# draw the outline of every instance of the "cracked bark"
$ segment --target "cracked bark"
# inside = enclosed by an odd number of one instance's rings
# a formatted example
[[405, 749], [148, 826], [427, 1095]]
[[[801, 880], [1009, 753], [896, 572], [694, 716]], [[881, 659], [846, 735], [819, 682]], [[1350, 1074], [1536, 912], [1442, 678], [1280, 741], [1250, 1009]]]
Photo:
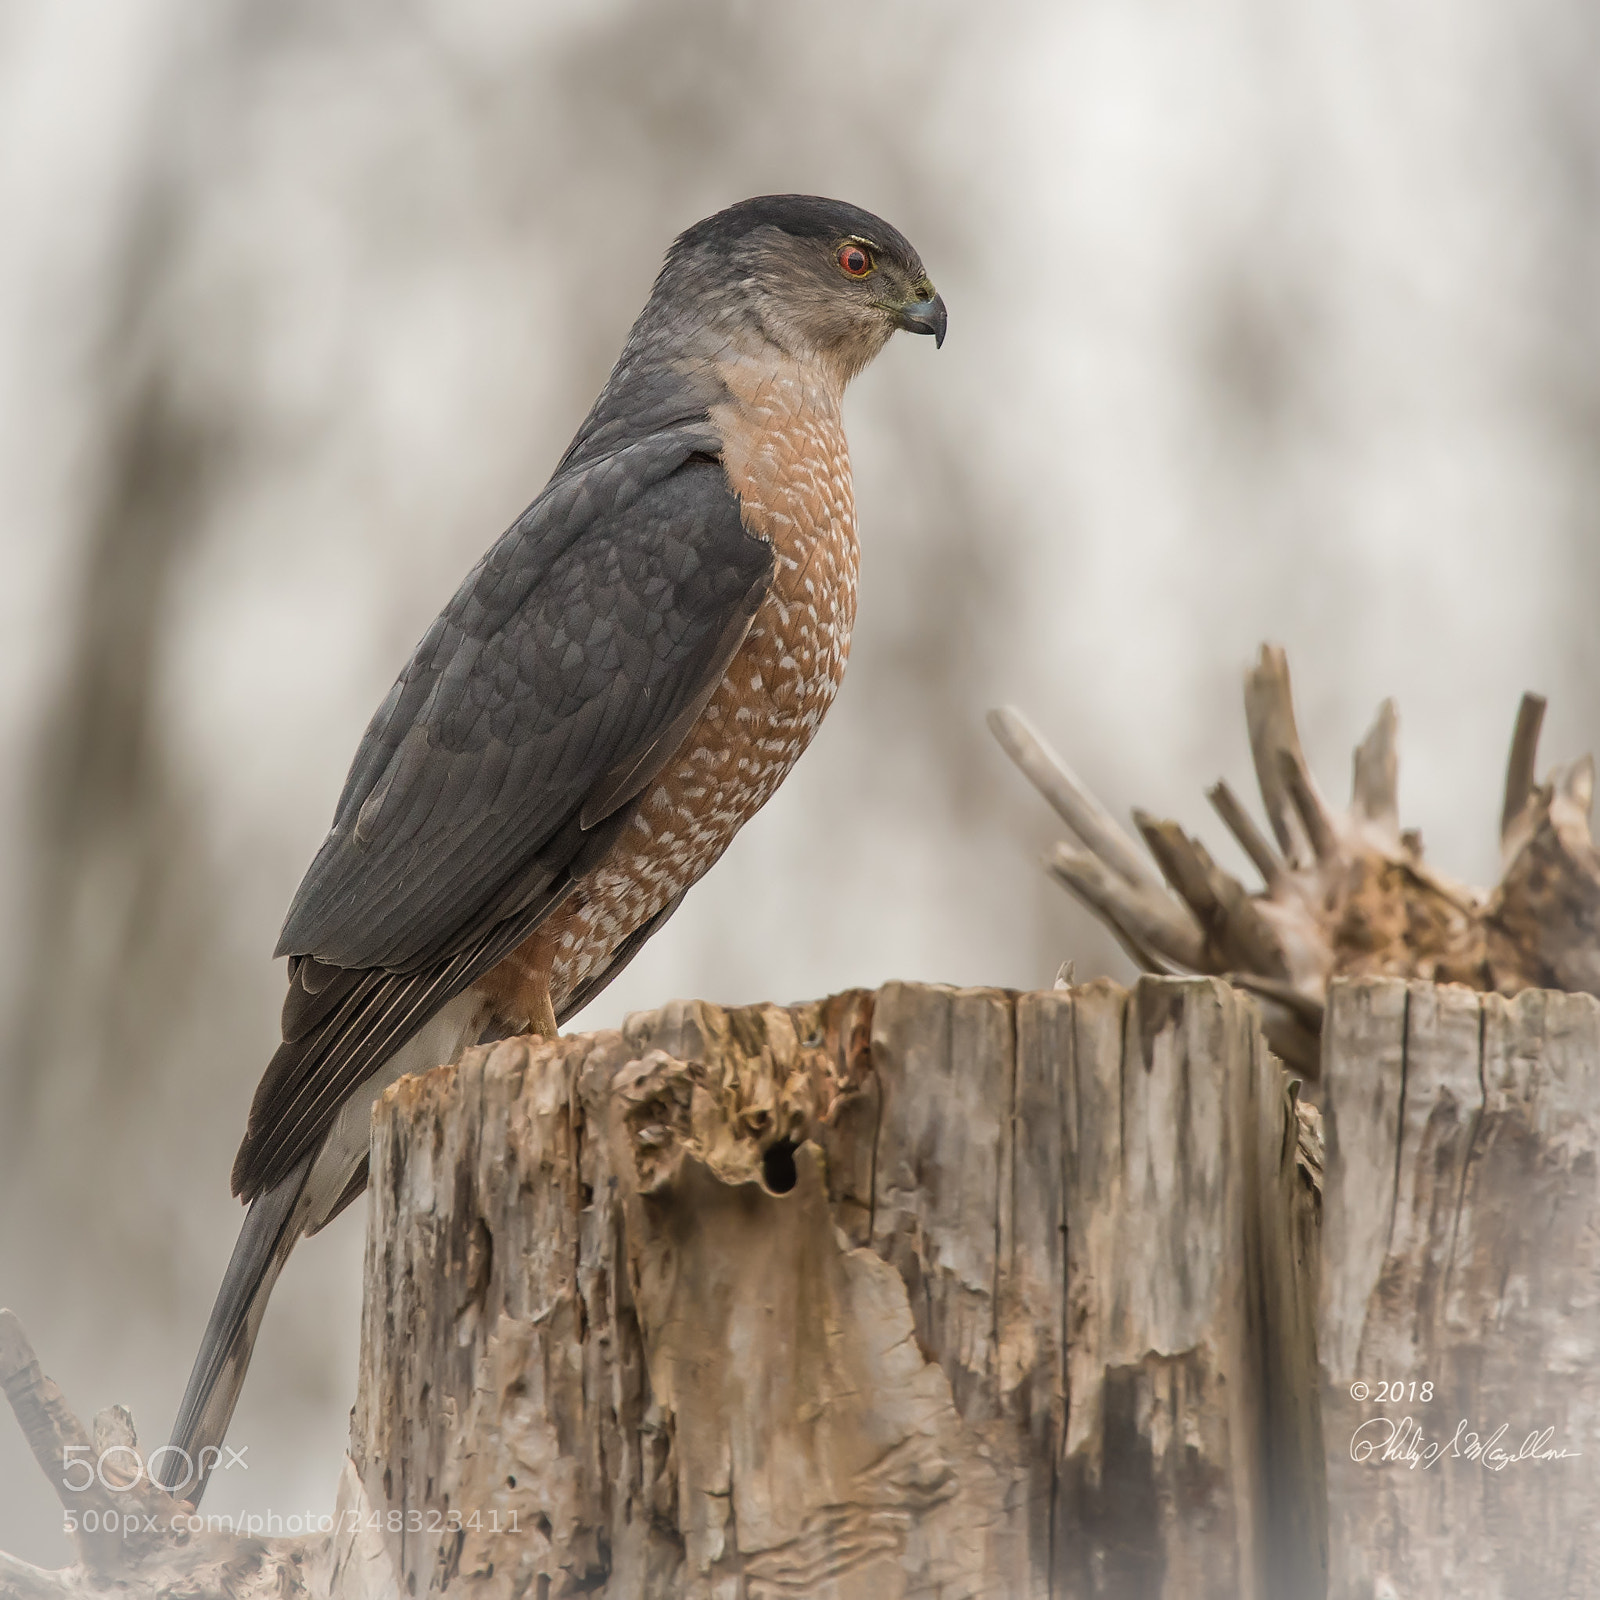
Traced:
[[1144, 980], [1131, 994], [1106, 983], [1036, 995], [902, 985], [793, 1008], [678, 1005], [631, 1019], [625, 1030], [547, 1043], [510, 1040], [392, 1090], [376, 1116], [362, 1379], [352, 1449], [373, 1505], [425, 1530], [390, 1539], [402, 1587], [483, 1596], [871, 1600], [1144, 1594], [1238, 1597], [1320, 1595], [1325, 1549], [1313, 1331], [1316, 1212], [1314, 1115], [1296, 1106], [1244, 1000], [1211, 980]]
[[[1477, 1600], [1600, 1593], [1600, 1504], [1593, 1464], [1600, 1455], [1600, 1185], [1600, 1142], [1592, 1113], [1600, 1097], [1600, 1003], [1588, 995], [1529, 990], [1511, 999], [1462, 987], [1355, 979], [1332, 986], [1324, 1038], [1323, 1110], [1327, 1120], [1328, 1166], [1320, 1346], [1325, 1375], [1333, 1600], [1402, 1594], [1415, 1600], [1471, 1595]], [[1562, 1449], [1580, 1458], [1539, 1459]], [[1379, 1390], [1398, 1383], [1400, 1399]]]

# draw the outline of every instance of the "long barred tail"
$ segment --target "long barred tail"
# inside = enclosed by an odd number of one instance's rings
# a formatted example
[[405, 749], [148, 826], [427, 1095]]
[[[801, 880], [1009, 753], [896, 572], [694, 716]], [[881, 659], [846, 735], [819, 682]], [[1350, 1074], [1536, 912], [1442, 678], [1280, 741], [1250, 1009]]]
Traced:
[[313, 1156], [308, 1154], [285, 1178], [258, 1196], [249, 1207], [209, 1319], [168, 1446], [161, 1451], [152, 1475], [171, 1491], [198, 1505], [217, 1460], [247, 1371], [268, 1298], [282, 1268], [299, 1237], [305, 1217], [305, 1192]]
[[[284, 1177], [262, 1190], [250, 1205], [216, 1298], [168, 1445], [154, 1454], [153, 1477], [165, 1487], [198, 1505], [217, 1461], [246, 1375], [267, 1302], [277, 1278], [300, 1236], [323, 1226], [366, 1186], [366, 1135], [374, 1097], [402, 1072], [423, 1070], [440, 1060], [452, 1060], [468, 1037], [476, 1036], [476, 1000], [454, 1000], [348, 1097], [333, 1125]], [[605, 968], [565, 999], [559, 1011], [562, 1022], [591, 1001], [625, 966], [682, 902], [679, 895], [620, 945]], [[330, 1149], [349, 1159], [325, 1160]]]

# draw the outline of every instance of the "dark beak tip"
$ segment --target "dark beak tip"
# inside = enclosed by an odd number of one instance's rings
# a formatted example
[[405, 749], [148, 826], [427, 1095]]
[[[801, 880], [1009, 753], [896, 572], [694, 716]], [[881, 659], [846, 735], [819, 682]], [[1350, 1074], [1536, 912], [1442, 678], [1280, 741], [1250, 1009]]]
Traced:
[[903, 330], [934, 336], [936, 348], [942, 348], [948, 326], [948, 315], [942, 296], [935, 294], [929, 299], [907, 305], [899, 318], [899, 325]]

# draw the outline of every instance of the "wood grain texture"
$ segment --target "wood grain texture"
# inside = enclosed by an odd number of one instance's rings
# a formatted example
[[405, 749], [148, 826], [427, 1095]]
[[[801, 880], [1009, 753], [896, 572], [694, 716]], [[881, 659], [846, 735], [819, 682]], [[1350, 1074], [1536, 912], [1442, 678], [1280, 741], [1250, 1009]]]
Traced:
[[625, 1030], [545, 1043], [511, 1040], [393, 1089], [377, 1112], [362, 1379], [351, 1449], [373, 1502], [401, 1514], [390, 1548], [404, 1587], [425, 1594], [852, 1600], [975, 1596], [1296, 1596], [1322, 1593], [1321, 1447], [1315, 1403], [1315, 1144], [1240, 996], [1210, 980], [1144, 981], [1130, 994], [1105, 983], [1035, 995], [897, 984], [800, 1008], [679, 1005], [631, 1019]]
[[1065, 1124], [1068, 1395], [1060, 1549], [1068, 1594], [1293, 1596], [1321, 1594], [1326, 1550], [1322, 1518], [1322, 1460], [1316, 1406], [1307, 1402], [1315, 1303], [1315, 1188], [1297, 1157], [1297, 1120], [1248, 1004], [1224, 985], [1142, 980], [1130, 997], [1109, 984], [1089, 984], [1075, 996]]
[[[1333, 985], [1324, 1040], [1324, 1100], [1328, 1145], [1322, 1349], [1334, 1598], [1583, 1596], [1600, 1593], [1600, 1192], [1600, 1129], [1600, 1005], [1591, 996], [1528, 990], [1511, 1000], [1458, 987], [1366, 979]], [[1399, 1402], [1378, 1398], [1384, 1383], [1403, 1387]]]

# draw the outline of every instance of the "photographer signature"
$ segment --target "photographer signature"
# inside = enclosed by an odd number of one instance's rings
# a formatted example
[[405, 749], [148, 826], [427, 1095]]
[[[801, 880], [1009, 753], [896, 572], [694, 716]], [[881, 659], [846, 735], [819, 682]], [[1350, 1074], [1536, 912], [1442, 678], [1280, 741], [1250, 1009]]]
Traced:
[[1412, 1468], [1430, 1468], [1445, 1459], [1465, 1459], [1495, 1473], [1518, 1463], [1553, 1461], [1578, 1456], [1581, 1452], [1551, 1445], [1554, 1427], [1528, 1434], [1516, 1448], [1506, 1448], [1503, 1442], [1510, 1429], [1505, 1423], [1487, 1436], [1475, 1431], [1462, 1419], [1449, 1441], [1429, 1441], [1413, 1418], [1373, 1417], [1355, 1429], [1350, 1446], [1351, 1459], [1358, 1462], [1397, 1463]]

